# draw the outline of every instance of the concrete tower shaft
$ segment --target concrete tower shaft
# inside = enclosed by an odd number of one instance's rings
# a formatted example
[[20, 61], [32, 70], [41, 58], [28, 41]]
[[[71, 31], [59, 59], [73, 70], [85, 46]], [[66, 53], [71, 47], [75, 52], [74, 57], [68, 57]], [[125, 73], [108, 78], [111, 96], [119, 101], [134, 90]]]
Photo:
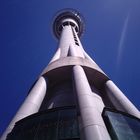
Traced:
[[[23, 140], [21, 136], [23, 135], [28, 138], [29, 134], [33, 135], [32, 139], [38, 139], [55, 140], [62, 139], [69, 140], [67, 139], [88, 140], [110, 140], [111, 138], [104, 120], [102, 113], [105, 108], [110, 108], [124, 112], [134, 116], [140, 119], [140, 114], [138, 110], [120, 90], [109, 78], [87, 53], [85, 51], [79, 38], [82, 34], [84, 29], [84, 21], [81, 15], [77, 11], [68, 9], [70, 10], [64, 10], [58, 13], [54, 21], [53, 26], [54, 35], [58, 38], [59, 42], [57, 50], [47, 67], [45, 68], [20, 108], [1, 138], [1, 140], [5, 140], [8, 133], [10, 133], [7, 140], [19, 139]], [[22, 135], [22, 132], [19, 133], [19, 128], [26, 133]], [[31, 120], [32, 125], [28, 126], [29, 120]], [[33, 127], [37, 125], [37, 130]], [[52, 134], [53, 131], [56, 134]], [[17, 137], [15, 136], [17, 133]], [[29, 129], [27, 133], [26, 132]]]
[[64, 26], [69, 25], [70, 25], [75, 28], [75, 30], [77, 33], [79, 37], [80, 37], [83, 32], [84, 28], [84, 20], [80, 13], [78, 11], [71, 9], [66, 9], [64, 10], [63, 10], [59, 12], [58, 13], [53, 24], [53, 30], [56, 37], [59, 38], [61, 33]]
[[[57, 85], [59, 83], [63, 88], [64, 93], [67, 89], [67, 95], [62, 92], [62, 90], [57, 90], [60, 96], [55, 96], [56, 92], [49, 102], [49, 108], [73, 105], [77, 105], [77, 111], [79, 115], [80, 132], [82, 140], [110, 140], [110, 137], [108, 133], [102, 117], [101, 115], [103, 111], [104, 107], [114, 108], [133, 115], [140, 118], [140, 113], [136, 108], [125, 96], [101, 69], [90, 57], [85, 51], [83, 47], [79, 38], [83, 32], [84, 28], [84, 24], [82, 19], [79, 13], [77, 14], [71, 10], [69, 11], [65, 11], [58, 14], [54, 22], [53, 28], [55, 36], [59, 38], [59, 42], [58, 49], [56, 53], [45, 70], [43, 71], [43, 75], [47, 77], [51, 81], [52, 87]], [[75, 86], [73, 87], [66, 85], [68, 82]], [[70, 95], [73, 95], [73, 100]], [[53, 106], [52, 103], [57, 105]], [[71, 91], [69, 87], [73, 89]]]
[[[50, 89], [48, 85], [48, 94], [53, 94], [49, 99], [45, 99], [41, 107], [41, 110], [46, 109], [44, 108], [50, 109], [67, 106], [77, 105], [77, 111], [79, 115], [80, 131], [82, 135], [83, 140], [92, 140], [94, 136], [96, 140], [104, 139], [108, 140], [110, 139], [109, 135], [106, 129], [105, 125], [101, 116], [101, 112], [102, 112], [105, 105], [100, 94], [99, 90], [102, 86], [108, 79], [108, 78], [95, 62], [90, 58], [83, 48], [83, 47], [79, 38], [83, 31], [83, 22], [78, 14], [77, 14], [72, 11], [66, 11], [59, 14], [56, 18], [53, 26], [54, 32], [57, 38], [59, 38], [59, 42], [58, 49], [47, 67], [43, 72], [43, 76], [48, 78]], [[88, 117], [90, 116], [96, 116], [94, 117]]]

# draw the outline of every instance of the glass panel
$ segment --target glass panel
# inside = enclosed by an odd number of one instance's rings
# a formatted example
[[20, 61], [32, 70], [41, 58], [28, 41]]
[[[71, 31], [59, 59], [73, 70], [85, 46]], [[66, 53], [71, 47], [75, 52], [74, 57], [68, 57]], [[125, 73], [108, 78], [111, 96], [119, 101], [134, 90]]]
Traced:
[[123, 112], [111, 111], [106, 109], [103, 114], [103, 116], [105, 123], [110, 135], [111, 136], [113, 140], [140, 140], [140, 120], [137, 118], [133, 117], [133, 116], [122, 113]]
[[54, 112], [52, 112], [48, 114], [43, 115], [41, 116], [41, 120], [35, 135], [35, 139], [33, 140], [57, 140], [57, 132], [58, 126], [57, 128], [58, 124], [58, 111]]
[[36, 132], [36, 130], [38, 126], [37, 122], [39, 121], [39, 118], [33, 118], [35, 119], [28, 120], [28, 118], [25, 122], [24, 119], [21, 124], [19, 124], [15, 125], [15, 126], [12, 132], [9, 134], [7, 139], [10, 140], [20, 140], [18, 139], [24, 140], [28, 138], [28, 139], [32, 139], [32, 136], [33, 138]]
[[30, 116], [16, 123], [15, 127], [14, 128], [10, 134], [8, 136], [7, 140], [49, 140], [70, 140], [79, 139], [79, 131], [77, 118], [76, 109], [74, 108], [70, 108], [60, 108], [56, 109], [41, 113], [38, 113]]
[[64, 111], [60, 111], [59, 116], [59, 139], [62, 140], [68, 139], [71, 138], [79, 138], [79, 132], [78, 123], [76, 115], [76, 111], [74, 110], [69, 110], [71, 111], [67, 110], [62, 110]]

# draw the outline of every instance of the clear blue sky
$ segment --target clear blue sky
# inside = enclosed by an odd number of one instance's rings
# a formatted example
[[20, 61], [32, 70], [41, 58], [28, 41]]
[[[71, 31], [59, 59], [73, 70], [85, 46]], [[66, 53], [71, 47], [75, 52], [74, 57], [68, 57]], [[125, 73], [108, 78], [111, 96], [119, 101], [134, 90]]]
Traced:
[[73, 8], [81, 12], [85, 19], [85, 31], [83, 37], [81, 38], [84, 48], [87, 52], [97, 63], [104, 71], [118, 86], [133, 103], [140, 109], [140, 37], [140, 0], [1, 0], [0, 3], [0, 78], [0, 118], [0, 135], [11, 119], [25, 98], [30, 88], [49, 61], [56, 50], [58, 42], [53, 35], [52, 30], [52, 26], [53, 18], [56, 12], [64, 8]]

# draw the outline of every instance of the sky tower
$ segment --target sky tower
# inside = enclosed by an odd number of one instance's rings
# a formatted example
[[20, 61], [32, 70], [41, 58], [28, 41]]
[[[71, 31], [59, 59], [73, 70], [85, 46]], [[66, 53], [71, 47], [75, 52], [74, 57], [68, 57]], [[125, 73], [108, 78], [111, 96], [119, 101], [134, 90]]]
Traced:
[[58, 48], [47, 67], [43, 71], [36, 82], [33, 86], [24, 102], [5, 131], [0, 140], [28, 140], [26, 139], [35, 140], [112, 140], [122, 140], [130, 138], [136, 140], [140, 139], [140, 114], [138, 110], [120, 90], [91, 58], [85, 51], [81, 43], [79, 38], [82, 34], [84, 29], [84, 21], [80, 13], [72, 9], [67, 9], [58, 13], [53, 24], [53, 31], [59, 42]]

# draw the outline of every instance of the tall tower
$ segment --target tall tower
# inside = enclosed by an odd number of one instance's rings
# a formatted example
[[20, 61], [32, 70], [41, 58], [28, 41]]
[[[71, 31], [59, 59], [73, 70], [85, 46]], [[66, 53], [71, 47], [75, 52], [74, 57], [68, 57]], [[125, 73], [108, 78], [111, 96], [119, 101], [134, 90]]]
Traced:
[[[136, 139], [140, 139], [139, 130], [140, 132], [140, 114], [136, 107], [134, 106], [120, 90], [91, 58], [84, 50], [79, 38], [82, 34], [84, 29], [84, 21], [81, 15], [75, 10], [70, 9], [59, 12], [53, 23], [53, 30], [55, 35], [59, 41], [58, 49], [48, 65], [39, 77], [29, 94], [2, 136], [1, 140], [49, 140], [112, 140], [110, 139], [121, 140], [128, 137]], [[124, 130], [128, 130], [125, 133]]]

